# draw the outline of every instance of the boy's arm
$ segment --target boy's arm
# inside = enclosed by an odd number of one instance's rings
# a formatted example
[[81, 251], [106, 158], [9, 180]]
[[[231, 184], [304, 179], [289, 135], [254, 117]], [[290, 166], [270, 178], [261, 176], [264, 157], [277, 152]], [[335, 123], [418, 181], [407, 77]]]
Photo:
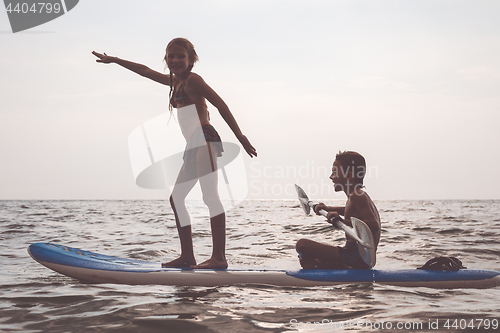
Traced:
[[252, 157], [257, 156], [256, 150], [242, 132], [239, 126], [226, 103], [223, 100], [199, 75], [191, 75], [189, 78], [191, 84], [194, 90], [195, 90], [205, 98], [213, 105], [217, 108], [222, 117], [228, 125], [251, 158]]
[[372, 210], [371, 205], [370, 198], [366, 195], [359, 195], [353, 194], [355, 195], [351, 195], [350, 200], [354, 207], [355, 211], [357, 211], [360, 216], [354, 216], [365, 222], [370, 229], [374, 235], [379, 232], [380, 227], [378, 222], [378, 218], [374, 211]]
[[328, 212], [336, 212], [340, 215], [345, 215], [345, 207], [337, 207], [327, 206], [323, 203], [320, 203], [314, 206], [314, 212], [318, 215], [320, 215], [319, 211], [322, 210], [324, 210]]
[[99, 58], [95, 62], [106, 63], [115, 63], [121, 66], [142, 76], [150, 79], [159, 83], [166, 85], [170, 85], [170, 75], [164, 74], [153, 70], [147, 66], [129, 61], [116, 57], [109, 56], [105, 54], [101, 54], [97, 52], [93, 51], [92, 53]]

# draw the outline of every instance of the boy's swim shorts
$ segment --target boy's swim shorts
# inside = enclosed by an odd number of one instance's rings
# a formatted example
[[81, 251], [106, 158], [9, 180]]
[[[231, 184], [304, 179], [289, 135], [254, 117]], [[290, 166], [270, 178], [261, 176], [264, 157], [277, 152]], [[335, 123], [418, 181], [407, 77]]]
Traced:
[[363, 261], [359, 252], [358, 245], [356, 242], [348, 242], [342, 247], [338, 247], [340, 260], [343, 264], [351, 268], [358, 269], [367, 269], [371, 268]]

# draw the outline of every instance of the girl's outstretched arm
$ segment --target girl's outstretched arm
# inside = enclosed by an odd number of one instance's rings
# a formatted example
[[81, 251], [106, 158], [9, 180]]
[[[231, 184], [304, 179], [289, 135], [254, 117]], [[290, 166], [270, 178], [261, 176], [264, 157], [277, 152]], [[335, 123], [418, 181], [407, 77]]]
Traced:
[[146, 66], [141, 64], [132, 62], [116, 57], [109, 56], [105, 53], [101, 54], [97, 52], [93, 51], [92, 54], [99, 58], [95, 62], [104, 63], [115, 63], [142, 76], [146, 77], [152, 80], [160, 83], [166, 85], [170, 85], [170, 76], [153, 70]]
[[218, 94], [209, 86], [206, 83], [199, 75], [190, 75], [188, 80], [190, 80], [190, 84], [193, 88], [195, 90], [203, 96], [213, 105], [217, 108], [222, 117], [226, 122], [242, 145], [245, 150], [249, 155], [251, 157], [257, 156], [256, 150], [249, 141], [246, 137], [241, 131], [234, 117], [226, 104]]

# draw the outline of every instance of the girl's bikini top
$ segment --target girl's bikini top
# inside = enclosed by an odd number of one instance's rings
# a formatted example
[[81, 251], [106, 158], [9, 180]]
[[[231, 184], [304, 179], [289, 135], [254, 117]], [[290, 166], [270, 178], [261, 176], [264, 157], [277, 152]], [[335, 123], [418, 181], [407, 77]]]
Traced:
[[[182, 132], [187, 141], [190, 138], [192, 133], [194, 133], [195, 129], [206, 124], [200, 124], [199, 111], [197, 107], [196, 107], [193, 114], [192, 109], [186, 108], [178, 113], [179, 124]], [[210, 119], [210, 115], [208, 112], [206, 104], [197, 102], [193, 102], [187, 95], [184, 90], [184, 82], [176, 87], [172, 96], [170, 100], [171, 105], [179, 110], [190, 105], [200, 105], [204, 106], [207, 113], [208, 120]]]
[[179, 85], [179, 87], [175, 88], [174, 92], [170, 100], [170, 102], [174, 108], [177, 108], [178, 103], [179, 103], [184, 106], [195, 104], [203, 105], [203, 106], [207, 107], [207, 105], [203, 103], [195, 102], [191, 101], [191, 100], [184, 91], [184, 82]]

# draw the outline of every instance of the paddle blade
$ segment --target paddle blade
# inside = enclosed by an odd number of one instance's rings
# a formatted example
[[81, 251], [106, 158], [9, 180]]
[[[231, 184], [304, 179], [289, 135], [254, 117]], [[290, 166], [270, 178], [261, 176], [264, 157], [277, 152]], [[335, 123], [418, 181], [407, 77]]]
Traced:
[[365, 243], [369, 245], [369, 247], [365, 247], [358, 242], [358, 248], [361, 256], [364, 262], [371, 267], [374, 267], [376, 263], [376, 249], [375, 244], [372, 233], [368, 226], [361, 220], [351, 216], [351, 222], [353, 229], [358, 237]]
[[295, 184], [295, 188], [298, 196], [299, 201], [303, 210], [306, 215], [309, 215], [310, 212], [309, 199], [306, 194], [304, 190], [299, 186]]

